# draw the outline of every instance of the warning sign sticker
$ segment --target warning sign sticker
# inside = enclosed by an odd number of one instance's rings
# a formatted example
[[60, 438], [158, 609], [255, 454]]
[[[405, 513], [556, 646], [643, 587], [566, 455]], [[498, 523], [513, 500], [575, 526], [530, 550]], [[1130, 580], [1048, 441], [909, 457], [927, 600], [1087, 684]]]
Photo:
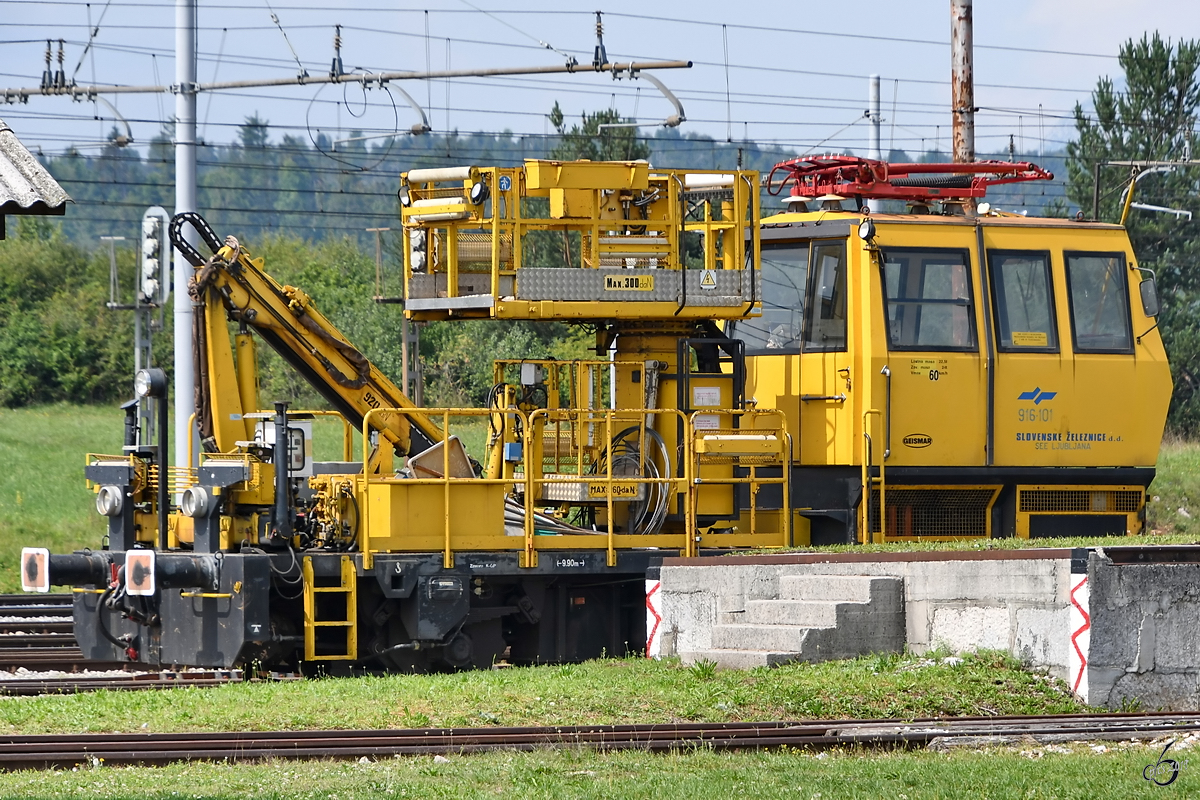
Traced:
[[717, 285], [716, 276], [716, 271], [712, 269], [705, 269], [702, 273], [700, 281], [700, 288], [707, 290], [711, 290], [715, 289]]

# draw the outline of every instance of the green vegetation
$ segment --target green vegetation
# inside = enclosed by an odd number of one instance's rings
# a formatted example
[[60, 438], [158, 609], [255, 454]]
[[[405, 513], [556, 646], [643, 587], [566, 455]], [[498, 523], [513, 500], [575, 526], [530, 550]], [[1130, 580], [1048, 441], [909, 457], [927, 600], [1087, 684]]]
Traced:
[[441, 675], [393, 675], [136, 692], [100, 692], [71, 695], [0, 699], [0, 728], [12, 733], [127, 732], [145, 730], [160, 732], [258, 730], [354, 729], [744, 721], [786, 719], [908, 718], [933, 716], [1074, 713], [1085, 711], [1061, 681], [1022, 670], [1020, 663], [1001, 652], [983, 652], [946, 660], [887, 654], [851, 660], [738, 671], [716, 671], [703, 664], [685, 668], [675, 660], [607, 659], [569, 665], [509, 668]]
[[93, 406], [54, 405], [20, 410], [0, 409], [0, 497], [0, 592], [20, 591], [19, 558], [22, 546], [43, 546], [55, 552], [67, 552], [83, 546], [99, 547], [105, 526], [95, 511], [93, 494], [86, 489], [83, 475], [86, 453], [119, 453], [122, 442], [123, 413], [118, 409]]
[[1165, 534], [1186, 539], [1188, 543], [1200, 542], [1200, 444], [1176, 438], [1167, 438], [1160, 450], [1157, 475], [1148, 492], [1147, 515], [1147, 526], [1154, 534]]
[[[17, 216], [16, 236], [0, 243], [0, 408], [58, 401], [89, 402], [108, 400], [128, 391], [132, 377], [132, 315], [107, 310], [109, 265], [108, 252], [89, 252], [68, 242], [44, 219]], [[132, 262], [129, 258], [128, 284], [132, 284]]]
[[[1195, 130], [1200, 103], [1200, 40], [1181, 39], [1173, 45], [1157, 33], [1124, 43], [1118, 55], [1122, 76], [1116, 81], [1104, 76], [1091, 96], [1095, 116], [1087, 115], [1077, 102], [1074, 112], [1077, 140], [1068, 144], [1068, 198], [1091, 215], [1096, 164], [1110, 161], [1187, 159], [1200, 150], [1200, 134]], [[1200, 306], [1200, 244], [1193, 225], [1183, 224], [1173, 215], [1133, 209], [1126, 225], [1140, 266], [1156, 271], [1163, 312], [1158, 319], [1174, 377], [1174, 393], [1169, 420], [1170, 427], [1189, 436], [1200, 432], [1200, 326], [1197, 311]], [[1152, 172], [1137, 183], [1136, 201], [1200, 214], [1200, 201], [1194, 189], [1198, 171], [1194, 166]], [[1101, 167], [1100, 219], [1114, 223], [1121, 218], [1122, 189], [1128, 184], [1129, 167]]]
[[1163, 745], [1107, 743], [1100, 745], [1037, 746], [948, 752], [851, 750], [816, 753], [793, 751], [729, 753], [704, 750], [659, 754], [630, 751], [604, 754], [586, 750], [502, 752], [437, 760], [427, 756], [388, 759], [377, 762], [279, 762], [244, 765], [190, 763], [158, 768], [86, 768], [75, 771], [0, 773], [0, 796], [29, 798], [290, 798], [457, 798], [480, 797], [527, 798], [738, 798], [891, 798], [907, 800], [930, 798], [1055, 798], [1071, 799], [1194, 796], [1200, 784], [1194, 765], [1185, 767], [1174, 785], [1158, 788], [1142, 778], [1143, 767], [1154, 763]]

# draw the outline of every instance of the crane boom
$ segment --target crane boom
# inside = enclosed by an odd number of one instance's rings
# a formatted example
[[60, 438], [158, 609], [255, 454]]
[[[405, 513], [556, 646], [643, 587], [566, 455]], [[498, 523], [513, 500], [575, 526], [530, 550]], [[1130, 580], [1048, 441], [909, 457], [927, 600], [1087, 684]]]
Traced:
[[[353, 425], [360, 429], [368, 410], [412, 407], [416, 406], [317, 309], [310, 296], [298, 288], [279, 284], [265, 271], [263, 259], [254, 257], [231, 235], [222, 244], [205, 220], [193, 211], [175, 215], [169, 232], [173, 244], [197, 271], [189, 289], [199, 309], [193, 329], [197, 371], [197, 418], [206, 448], [220, 452], [233, 452], [239, 441], [253, 439], [253, 422], [244, 416], [259, 410], [252, 376], [254, 348], [247, 331], [254, 330], [325, 399]], [[421, 450], [442, 439], [439, 426], [425, 415], [401, 415], [381, 412], [371, 416], [373, 425], [398, 454]], [[206, 260], [182, 235], [183, 225], [191, 224], [214, 254]], [[239, 324], [236, 359], [227, 334], [226, 318]], [[239, 374], [239, 381], [227, 380], [230, 370]]]

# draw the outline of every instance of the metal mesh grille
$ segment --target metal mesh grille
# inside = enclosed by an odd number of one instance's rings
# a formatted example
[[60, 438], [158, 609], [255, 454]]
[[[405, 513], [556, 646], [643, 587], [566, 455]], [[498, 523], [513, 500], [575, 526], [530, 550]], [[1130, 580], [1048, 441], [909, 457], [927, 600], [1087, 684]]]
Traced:
[[1035, 489], [1019, 491], [1019, 512], [1102, 513], [1136, 513], [1141, 509], [1144, 497], [1143, 490], [1086, 490], [1064, 489]]
[[[486, 232], [459, 232], [457, 239], [458, 255], [460, 268], [470, 267], [477, 268], [482, 265], [490, 269], [494, 241], [499, 243], [499, 261], [502, 269], [512, 269], [513, 250], [511, 233], [502, 232], [495, 236]], [[439, 245], [443, 239], [439, 236]]]
[[443, 188], [434, 188], [412, 189], [412, 196], [414, 200], [427, 199], [438, 199], [461, 198], [465, 196], [464, 189], [460, 186], [452, 186]]
[[581, 455], [575, 444], [575, 432], [567, 425], [556, 432], [553, 428], [547, 429], [543, 436], [543, 462], [542, 469], [544, 473], [564, 473], [581, 474], [585, 471], [580, 468]]
[[[731, 464], [746, 467], [776, 465], [780, 462], [780, 454], [716, 454], [702, 453], [697, 455], [701, 464]], [[697, 431], [697, 437], [710, 436], [734, 436], [750, 434], [760, 434], [778, 436], [779, 432], [772, 430], [727, 428], [729, 429], [704, 429]]]
[[[955, 488], [921, 489], [887, 488], [886, 493], [886, 536], [891, 537], [986, 537], [988, 533], [988, 516], [996, 489], [992, 487], [959, 489]], [[879, 532], [882, 520], [879, 511], [879, 493], [876, 488], [871, 494], [871, 532]]]

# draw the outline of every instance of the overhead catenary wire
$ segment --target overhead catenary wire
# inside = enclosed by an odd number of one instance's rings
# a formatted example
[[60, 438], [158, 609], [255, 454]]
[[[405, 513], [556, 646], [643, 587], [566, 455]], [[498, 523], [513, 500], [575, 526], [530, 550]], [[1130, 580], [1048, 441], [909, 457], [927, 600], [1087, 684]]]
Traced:
[[289, 39], [287, 34], [282, 25], [279, 18], [271, 7], [269, 0], [264, 0], [272, 21], [276, 26], [283, 37], [294, 59], [298, 69], [298, 74], [303, 77], [306, 77], [308, 73], [306, 71]]

